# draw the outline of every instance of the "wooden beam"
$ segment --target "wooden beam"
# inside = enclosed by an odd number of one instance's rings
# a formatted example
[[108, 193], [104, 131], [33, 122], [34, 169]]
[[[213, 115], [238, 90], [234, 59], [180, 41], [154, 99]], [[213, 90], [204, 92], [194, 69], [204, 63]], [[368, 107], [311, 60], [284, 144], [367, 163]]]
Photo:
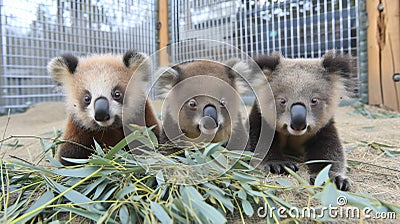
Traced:
[[167, 46], [169, 42], [168, 17], [168, 0], [159, 0], [158, 3], [158, 7], [159, 11], [158, 15], [159, 15], [159, 44], [159, 62], [160, 66], [169, 64], [169, 56], [165, 46]]
[[367, 0], [366, 3], [368, 18], [367, 38], [368, 54], [368, 92], [369, 104], [383, 104], [383, 99], [381, 86], [380, 71], [380, 55], [378, 35], [378, 27], [377, 23], [379, 15], [378, 7], [379, 3], [379, 0]]
[[381, 13], [385, 17], [383, 21], [385, 28], [384, 30], [385, 40], [381, 47], [381, 76], [383, 97], [383, 101], [384, 105], [394, 110], [400, 110], [398, 92], [396, 94], [396, 84], [393, 80], [393, 74], [396, 73], [396, 69], [400, 69], [400, 15], [399, 17], [400, 1], [382, 0], [383, 10]]

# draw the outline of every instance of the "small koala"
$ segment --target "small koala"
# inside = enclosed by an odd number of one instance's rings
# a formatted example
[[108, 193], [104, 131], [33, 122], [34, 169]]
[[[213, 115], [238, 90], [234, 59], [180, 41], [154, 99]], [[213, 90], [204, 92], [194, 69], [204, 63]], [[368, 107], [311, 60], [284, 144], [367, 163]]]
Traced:
[[[67, 161], [62, 158], [79, 158], [83, 159], [87, 158], [92, 154], [95, 140], [102, 146], [113, 146], [124, 138], [123, 126], [131, 123], [148, 127], [156, 125], [154, 131], [157, 136], [159, 132], [158, 120], [154, 112], [150, 103], [147, 99], [144, 88], [128, 90], [127, 87], [130, 80], [139, 83], [135, 86], [144, 86], [148, 81], [150, 74], [150, 65], [145, 54], [137, 52], [133, 50], [129, 50], [123, 55], [113, 55], [109, 54], [101, 55], [93, 55], [86, 57], [77, 57], [71, 54], [65, 54], [59, 57], [53, 58], [48, 65], [48, 70], [50, 74], [56, 81], [62, 85], [66, 94], [67, 120], [65, 130], [62, 139], [67, 141], [60, 145], [58, 151], [58, 159], [64, 165], [73, 165], [73, 163]], [[124, 111], [124, 119], [128, 124], [123, 124], [122, 117]]]
[[[262, 163], [266, 171], [279, 174], [286, 173], [284, 166], [296, 171], [298, 170], [296, 163], [285, 156], [289, 154], [302, 157], [304, 161], [312, 161], [319, 160], [319, 162], [307, 164], [309, 169], [311, 183], [313, 183], [317, 174], [328, 164], [332, 164], [330, 171], [330, 177], [340, 190], [349, 190], [350, 184], [346, 174], [346, 163], [345, 154], [334, 121], [334, 112], [338, 104], [339, 99], [343, 96], [351, 85], [354, 67], [353, 60], [350, 56], [338, 54], [332, 50], [327, 52], [321, 59], [289, 59], [282, 57], [278, 52], [269, 56], [264, 54], [254, 59], [265, 75], [272, 90], [273, 99], [260, 101], [256, 100], [253, 105], [249, 116], [250, 128], [250, 139], [249, 150], [253, 151], [257, 148], [264, 150], [269, 150]], [[263, 136], [260, 136], [261, 124], [263, 122], [268, 125], [267, 130], [275, 130], [275, 134], [270, 148], [265, 148], [265, 143], [259, 144]], [[265, 103], [275, 102], [276, 116], [272, 119], [273, 115], [260, 112], [260, 103]], [[327, 162], [320, 161], [325, 159]]]
[[244, 121], [247, 117], [244, 113], [245, 108], [241, 103], [240, 94], [248, 90], [244, 80], [245, 76], [249, 74], [249, 70], [247, 64], [237, 59], [232, 59], [224, 63], [202, 59], [200, 60], [192, 61], [160, 69], [157, 87], [159, 95], [167, 96], [164, 101], [164, 106], [160, 142], [163, 143], [177, 139], [182, 139], [193, 142], [229, 142], [226, 148], [242, 150], [245, 149], [248, 137], [248, 127], [246, 130]]

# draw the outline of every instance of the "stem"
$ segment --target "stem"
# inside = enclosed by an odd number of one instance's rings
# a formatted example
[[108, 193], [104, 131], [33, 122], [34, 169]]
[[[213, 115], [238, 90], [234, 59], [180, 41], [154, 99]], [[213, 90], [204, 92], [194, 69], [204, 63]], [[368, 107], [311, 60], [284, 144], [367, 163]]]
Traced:
[[100, 168], [94, 172], [80, 181], [75, 184], [49, 201], [43, 205], [35, 209], [30, 212], [25, 214], [14, 220], [10, 222], [10, 224], [14, 224], [22, 221], [30, 216], [35, 214], [35, 213], [39, 212], [47, 206], [62, 197], [70, 191], [72, 190], [83, 183], [87, 180], [91, 178], [101, 171], [102, 168]]

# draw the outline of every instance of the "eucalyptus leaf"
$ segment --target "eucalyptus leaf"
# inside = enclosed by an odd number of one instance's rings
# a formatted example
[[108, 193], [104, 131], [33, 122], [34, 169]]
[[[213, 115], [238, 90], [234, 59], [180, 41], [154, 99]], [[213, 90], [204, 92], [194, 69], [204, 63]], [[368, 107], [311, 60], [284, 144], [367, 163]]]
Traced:
[[292, 187], [293, 185], [293, 184], [285, 179], [281, 178], [277, 178], [276, 181], [278, 184], [284, 187]]
[[136, 192], [137, 188], [136, 186], [132, 185], [125, 187], [117, 193], [115, 197], [120, 200], [122, 200], [125, 196], [134, 192]]
[[120, 207], [119, 214], [119, 218], [122, 224], [129, 224], [131, 223], [130, 216], [128, 209], [125, 205], [123, 205]]
[[323, 206], [336, 205], [338, 199], [339, 193], [334, 183], [328, 183], [324, 188], [322, 192], [321, 191], [321, 196], [320, 198]]
[[333, 164], [329, 164], [321, 170], [318, 174], [315, 179], [314, 186], [322, 186], [329, 178], [329, 172], [332, 165]]
[[[34, 204], [29, 207], [30, 208], [26, 210], [25, 213], [28, 213], [43, 205], [47, 202], [53, 199], [54, 197], [54, 196], [53, 192], [49, 191], [47, 191], [39, 197]], [[41, 212], [41, 210], [39, 210], [39, 211], [33, 214], [29, 217], [27, 217], [27, 221], [28, 220], [37, 214]]]
[[69, 169], [62, 169], [54, 170], [53, 172], [56, 174], [64, 176], [77, 177], [84, 177], [88, 176], [92, 174], [100, 168], [97, 166], [88, 166], [86, 167], [72, 169], [68, 168]]
[[242, 208], [244, 212], [247, 216], [253, 216], [254, 212], [253, 207], [252, 207], [250, 202], [246, 200], [242, 200], [241, 203], [242, 201]]
[[105, 154], [102, 148], [96, 140], [97, 139], [93, 139], [95, 147], [95, 149], [100, 156], [104, 157], [105, 155]]
[[87, 197], [83, 194], [78, 192], [78, 191], [71, 189], [68, 188], [56, 182], [49, 179], [47, 180], [56, 188], [59, 193], [61, 193], [68, 190], [68, 192], [63, 196], [72, 202], [82, 207], [87, 207], [87, 204], [91, 203], [93, 201]]
[[151, 209], [160, 222], [164, 224], [168, 224], [172, 223], [172, 219], [171, 218], [161, 205], [155, 202], [151, 201], [150, 204]]

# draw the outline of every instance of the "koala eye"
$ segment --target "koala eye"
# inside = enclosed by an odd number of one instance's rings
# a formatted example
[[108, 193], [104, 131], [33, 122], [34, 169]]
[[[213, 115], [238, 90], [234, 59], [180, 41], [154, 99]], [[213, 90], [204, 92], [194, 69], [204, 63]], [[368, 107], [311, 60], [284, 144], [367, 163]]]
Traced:
[[197, 101], [194, 99], [190, 99], [188, 103], [188, 106], [192, 109], [196, 109], [197, 107]]
[[312, 98], [311, 101], [311, 105], [315, 105], [318, 104], [319, 100], [318, 98]]
[[119, 90], [117, 89], [113, 91], [112, 94], [113, 99], [117, 101], [121, 101], [123, 96], [122, 92]]
[[278, 101], [280, 105], [286, 105], [287, 104], [287, 100], [284, 98], [279, 98]]
[[225, 99], [226, 98], [221, 98], [220, 100], [220, 104], [222, 107], [226, 107], [227, 103]]
[[83, 98], [84, 103], [88, 105], [89, 105], [91, 101], [91, 97], [90, 93], [86, 93]]

